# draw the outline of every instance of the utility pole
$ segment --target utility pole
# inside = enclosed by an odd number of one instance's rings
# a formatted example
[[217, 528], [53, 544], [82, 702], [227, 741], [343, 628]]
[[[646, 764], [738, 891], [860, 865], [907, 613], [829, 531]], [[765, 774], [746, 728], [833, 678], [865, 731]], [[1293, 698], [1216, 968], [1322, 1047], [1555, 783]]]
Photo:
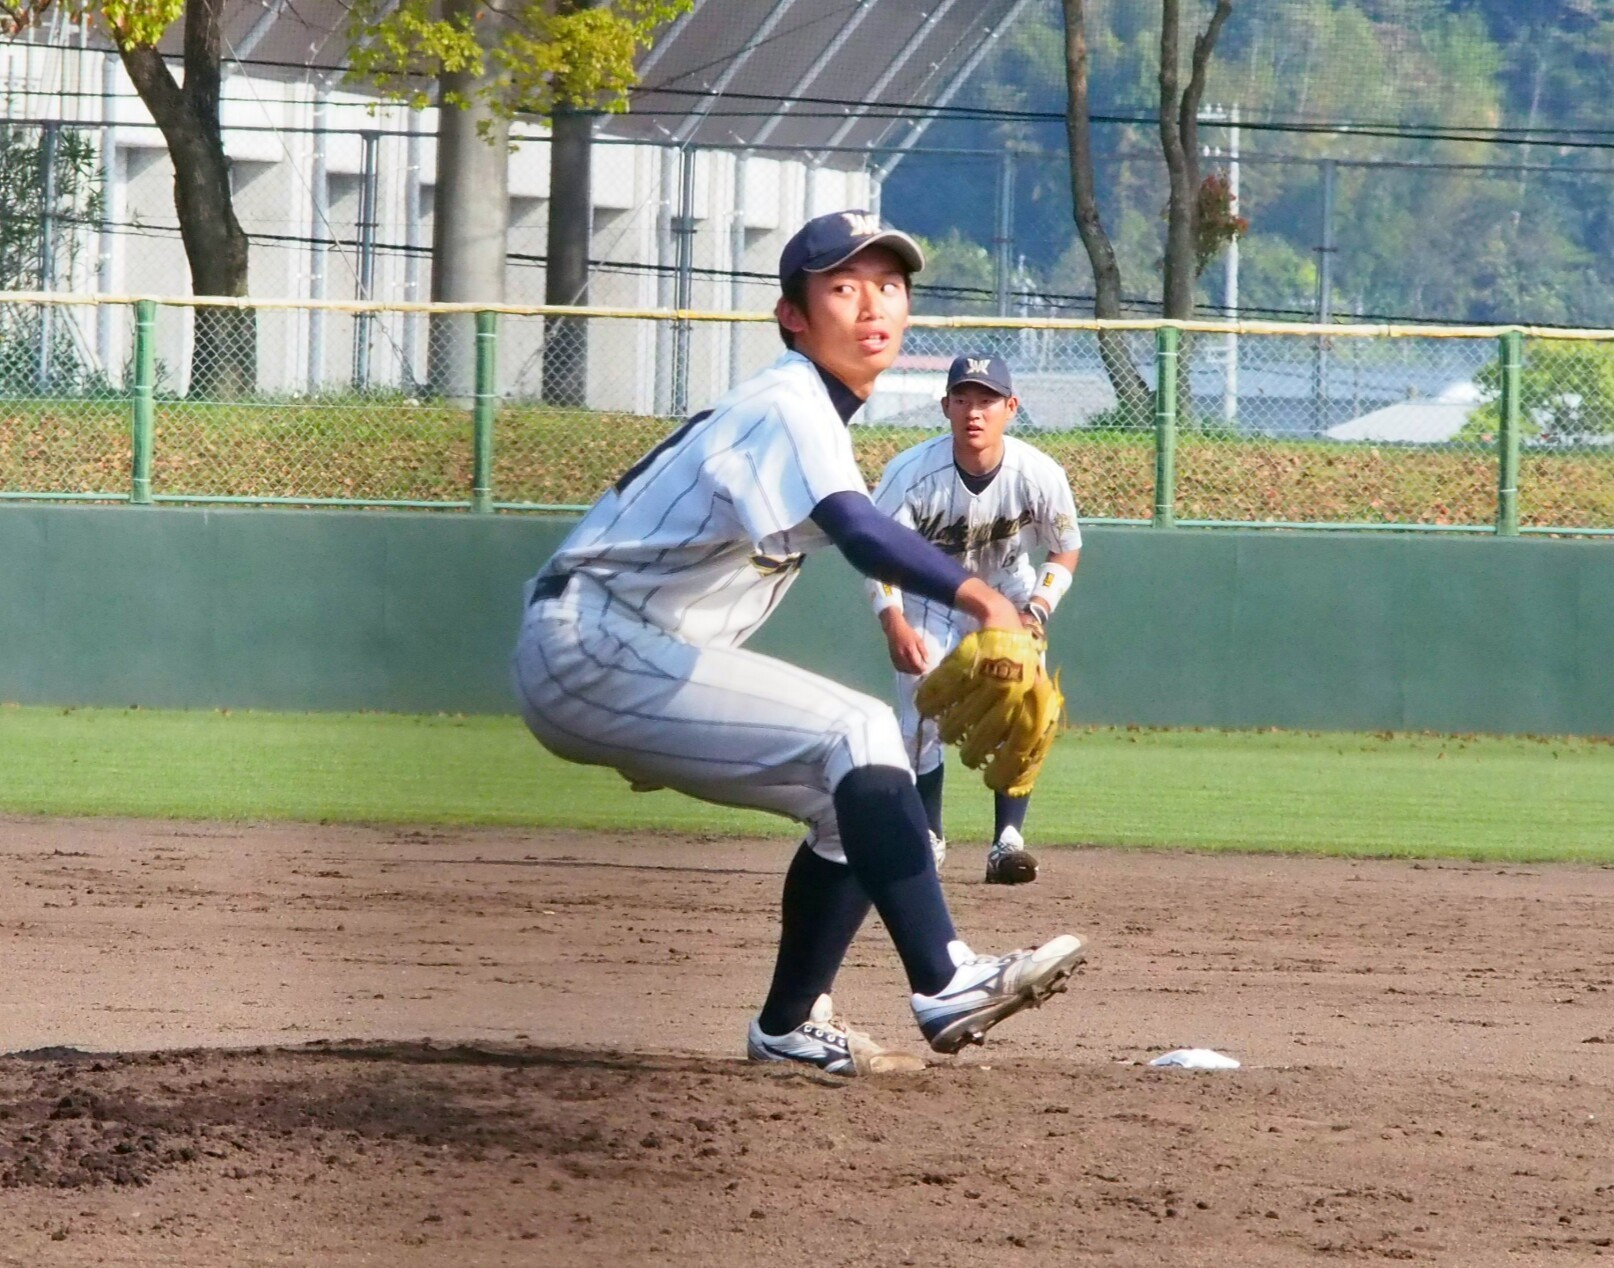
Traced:
[[[368, 302], [374, 298], [374, 286], [378, 211], [380, 134], [372, 129], [361, 133], [362, 158], [359, 208], [357, 225], [359, 250], [358, 299]], [[375, 313], [368, 311], [355, 314], [351, 385], [356, 394], [369, 391], [372, 344]]]
[[[314, 94], [310, 189], [309, 298], [319, 302], [326, 298], [327, 239], [329, 232], [329, 183], [327, 143], [329, 84], [323, 77], [317, 83]], [[307, 393], [313, 395], [323, 390], [325, 369], [325, 311], [317, 306], [308, 311]]]
[[[1321, 239], [1317, 279], [1316, 322], [1324, 326], [1332, 321], [1332, 258], [1335, 251], [1333, 236], [1333, 217], [1335, 161], [1326, 158], [1322, 164]], [[1317, 432], [1323, 431], [1327, 425], [1327, 402], [1329, 390], [1329, 341], [1325, 335], [1319, 334], [1315, 347], [1314, 380], [1314, 405]]]
[[[96, 271], [98, 292], [104, 296], [112, 292], [115, 263], [116, 227], [122, 203], [117, 157], [116, 98], [120, 60], [115, 53], [104, 55], [102, 66], [102, 129], [100, 163], [100, 176], [102, 184], [102, 205]], [[114, 351], [114, 305], [100, 304], [96, 314], [96, 347], [98, 360], [110, 381], [123, 357]]]
[[995, 239], [995, 281], [997, 316], [1004, 317], [1010, 315], [1010, 299], [1014, 238], [1014, 203], [1016, 172], [1015, 155], [1011, 148], [1005, 146], [999, 160]]
[[[1239, 349], [1237, 333], [1229, 332], [1225, 338], [1224, 390], [1223, 407], [1224, 423], [1235, 423], [1238, 413], [1238, 387]], [[1226, 250], [1224, 264], [1223, 317], [1230, 322], [1237, 321], [1239, 301], [1239, 238], [1234, 234]], [[1228, 150], [1229, 164], [1229, 212], [1234, 218], [1238, 216], [1240, 187], [1239, 150], [1240, 143], [1238, 107], [1236, 103], [1229, 108]]]
[[[423, 217], [422, 182], [423, 140], [420, 124], [420, 112], [410, 110], [406, 146], [406, 165], [404, 191], [405, 249], [403, 291], [406, 302], [418, 302], [421, 297], [421, 257]], [[411, 311], [403, 317], [402, 332], [404, 372], [401, 380], [412, 397], [417, 392], [420, 381], [419, 367], [420, 315]]]
[[[59, 123], [47, 120], [42, 126], [39, 156], [40, 170], [40, 290], [47, 292], [54, 291], [56, 276], [55, 218], [57, 195], [57, 159], [59, 135]], [[40, 307], [40, 329], [37, 353], [37, 389], [42, 395], [48, 392], [53, 372], [52, 361], [55, 309], [49, 304]]]
[[[1224, 109], [1218, 106], [1201, 109], [1199, 122], [1226, 125], [1228, 138], [1226, 152], [1202, 147], [1203, 156], [1228, 159], [1229, 215], [1238, 215], [1240, 184], [1240, 134], [1238, 105], [1234, 104]], [[1223, 420], [1230, 424], [1236, 421], [1238, 410], [1238, 336], [1230, 331], [1224, 338], [1223, 354], [1224, 360]], [[1228, 321], [1237, 321], [1239, 298], [1239, 243], [1236, 235], [1230, 239], [1224, 254], [1223, 318]]]
[[[696, 225], [694, 210], [696, 151], [686, 143], [679, 151], [679, 192], [678, 211], [673, 221], [673, 231], [676, 236], [676, 273], [673, 305], [681, 311], [690, 309], [693, 304], [693, 260]], [[691, 328], [688, 320], [681, 318], [674, 324], [674, 367], [672, 385], [672, 416], [681, 418], [688, 414], [691, 346]]]

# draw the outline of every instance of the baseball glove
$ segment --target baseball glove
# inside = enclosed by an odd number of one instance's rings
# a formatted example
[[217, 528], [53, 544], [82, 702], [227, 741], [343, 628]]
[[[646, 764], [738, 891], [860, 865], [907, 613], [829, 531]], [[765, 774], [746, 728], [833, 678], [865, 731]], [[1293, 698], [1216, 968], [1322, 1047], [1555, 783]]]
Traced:
[[943, 742], [959, 744], [962, 761], [974, 770], [984, 766], [984, 782], [995, 790], [1017, 798], [1029, 794], [1063, 720], [1064, 701], [1056, 678], [1050, 678], [1043, 663], [1044, 640], [1029, 629], [1008, 630], [992, 628], [971, 633], [920, 683], [915, 702], [922, 716], [935, 719]]

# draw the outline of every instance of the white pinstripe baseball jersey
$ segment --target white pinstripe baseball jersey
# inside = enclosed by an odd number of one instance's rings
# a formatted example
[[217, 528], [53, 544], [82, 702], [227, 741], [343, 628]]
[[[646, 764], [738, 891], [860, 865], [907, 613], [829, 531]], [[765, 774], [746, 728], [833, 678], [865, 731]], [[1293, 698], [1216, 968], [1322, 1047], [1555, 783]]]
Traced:
[[[1081, 549], [1081, 535], [1073, 496], [1066, 474], [1055, 460], [1024, 441], [1005, 435], [1003, 463], [989, 485], [979, 493], [971, 493], [955, 464], [951, 433], [930, 439], [897, 455], [887, 466], [873, 497], [878, 506], [959, 560], [965, 568], [1023, 607], [1036, 583], [1038, 566], [1031, 553], [1039, 547], [1048, 554]], [[940, 638], [966, 618], [952, 609], [917, 595], [903, 594], [904, 614], [915, 628], [930, 630]]]
[[804, 555], [830, 541], [809, 516], [821, 500], [841, 492], [868, 496], [838, 404], [849, 414], [857, 399], [838, 383], [839, 401], [813, 362], [791, 352], [679, 428], [634, 467], [589, 511], [537, 576], [512, 663], [527, 725], [547, 748], [568, 760], [614, 767], [639, 788], [670, 787], [711, 802], [763, 809], [805, 822], [812, 848], [830, 861], [845, 862], [832, 794], [840, 780], [860, 765], [906, 766], [900, 728], [889, 706], [847, 687], [739, 646], [772, 612], [797, 574]]
[[625, 474], [584, 517], [539, 575], [587, 575], [646, 622], [699, 646], [739, 646], [766, 620], [792, 583], [806, 554], [830, 542], [809, 516], [820, 500], [842, 491], [869, 492], [854, 457], [848, 431], [817, 368], [804, 356], [789, 351], [770, 368], [746, 380], [708, 410], [694, 416]]

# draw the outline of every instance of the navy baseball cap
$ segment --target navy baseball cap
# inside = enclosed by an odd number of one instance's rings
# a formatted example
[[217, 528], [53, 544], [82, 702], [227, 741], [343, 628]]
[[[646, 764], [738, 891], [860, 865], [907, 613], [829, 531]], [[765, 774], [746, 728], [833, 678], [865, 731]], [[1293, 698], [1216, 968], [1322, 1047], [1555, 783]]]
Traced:
[[794, 234], [784, 247], [779, 262], [779, 276], [782, 286], [798, 273], [820, 273], [835, 268], [870, 246], [883, 246], [894, 252], [911, 274], [921, 271], [925, 264], [923, 252], [915, 240], [903, 232], [883, 226], [876, 214], [865, 210], [853, 209], [815, 217]]
[[949, 393], [957, 386], [964, 383], [974, 383], [982, 385], [1004, 397], [1013, 396], [1012, 380], [1008, 364], [1004, 359], [989, 354], [967, 353], [956, 358], [951, 364], [948, 374], [946, 388]]

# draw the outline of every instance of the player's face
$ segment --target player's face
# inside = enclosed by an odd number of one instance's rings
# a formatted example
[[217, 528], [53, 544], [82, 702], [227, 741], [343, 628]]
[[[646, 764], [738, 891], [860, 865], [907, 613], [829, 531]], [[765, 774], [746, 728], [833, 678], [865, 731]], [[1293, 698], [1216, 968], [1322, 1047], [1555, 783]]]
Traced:
[[805, 312], [783, 299], [776, 313], [795, 338], [795, 348], [837, 377], [856, 394], [867, 399], [879, 374], [891, 366], [899, 353], [909, 314], [908, 277], [897, 256], [883, 247], [869, 247], [833, 270], [806, 277]]
[[943, 412], [950, 424], [955, 455], [970, 469], [983, 473], [995, 467], [1002, 456], [1004, 431], [1017, 413], [1018, 399], [1012, 396], [1005, 397], [978, 383], [961, 383], [949, 391], [942, 403]]

